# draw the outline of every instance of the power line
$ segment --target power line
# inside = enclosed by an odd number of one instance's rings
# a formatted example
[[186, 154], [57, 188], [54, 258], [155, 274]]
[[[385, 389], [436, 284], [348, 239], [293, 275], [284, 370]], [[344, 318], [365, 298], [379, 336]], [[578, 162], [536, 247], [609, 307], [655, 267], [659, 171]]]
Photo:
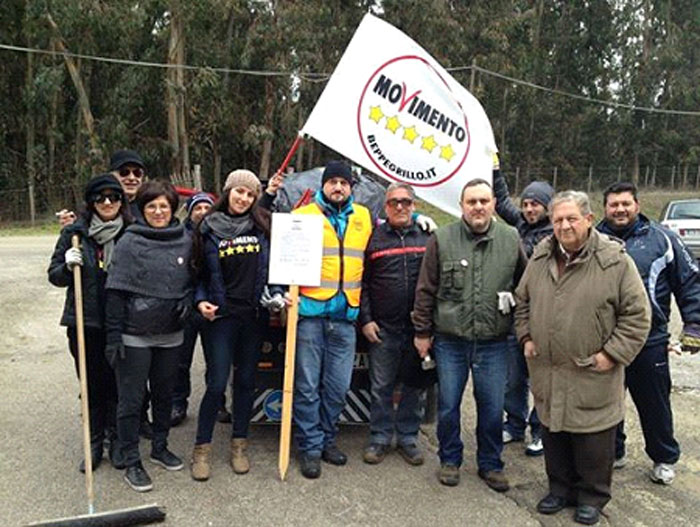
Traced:
[[[193, 71], [207, 70], [219, 73], [228, 73], [264, 77], [285, 77], [296, 76], [309, 82], [319, 83], [327, 81], [330, 77], [329, 73], [264, 70], [256, 70], [172, 64], [123, 59], [42, 49], [0, 44], [0, 49], [22, 52], [42, 54], [61, 57], [66, 56], [85, 60], [135, 66], [163, 68], [181, 68]], [[670, 115], [695, 116], [700, 116], [700, 111], [676, 110], [637, 106], [631, 104], [589, 97], [539, 85], [528, 81], [512, 77], [477, 66], [469, 65], [446, 68], [450, 73], [473, 70], [516, 84], [542, 91], [586, 102], [603, 105], [617, 109], [622, 109]]]

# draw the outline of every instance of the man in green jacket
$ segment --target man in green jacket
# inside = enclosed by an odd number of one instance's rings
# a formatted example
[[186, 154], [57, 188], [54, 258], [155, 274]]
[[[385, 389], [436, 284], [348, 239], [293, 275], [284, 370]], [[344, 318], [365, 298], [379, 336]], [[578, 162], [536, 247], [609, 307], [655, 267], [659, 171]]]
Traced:
[[536, 507], [541, 514], [553, 514], [568, 505], [577, 505], [574, 521], [588, 525], [595, 524], [604, 505], [609, 502], [616, 426], [623, 419], [625, 409], [624, 370], [641, 350], [650, 328], [650, 307], [644, 286], [635, 265], [620, 241], [599, 233], [592, 226], [593, 217], [587, 195], [581, 192], [567, 191], [556, 195], [549, 206], [554, 236], [544, 240], [536, 247], [516, 292], [516, 332], [527, 360], [536, 408], [541, 421], [549, 493]]
[[507, 491], [510, 484], [503, 473], [502, 448], [502, 420], [508, 351], [507, 338], [511, 323], [512, 292], [522, 272], [526, 260], [516, 229], [494, 219], [495, 200], [491, 184], [476, 178], [465, 185], [460, 200], [463, 218], [440, 229], [428, 241], [416, 289], [413, 317], [415, 332], [414, 344], [423, 358], [433, 347], [439, 377], [438, 424], [439, 454], [441, 465], [439, 481], [448, 486], [458, 485], [463, 457], [463, 444], [460, 438], [460, 406], [470, 369], [472, 373], [477, 411], [477, 453], [478, 473], [488, 486], [499, 492]]

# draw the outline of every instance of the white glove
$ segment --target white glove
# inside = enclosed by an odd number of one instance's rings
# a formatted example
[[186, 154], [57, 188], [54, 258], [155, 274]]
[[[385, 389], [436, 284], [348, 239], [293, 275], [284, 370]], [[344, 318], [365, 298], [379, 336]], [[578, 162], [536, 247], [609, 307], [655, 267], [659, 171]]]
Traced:
[[260, 304], [264, 307], [268, 309], [273, 312], [278, 312], [282, 310], [286, 304], [283, 295], [279, 293], [272, 295], [269, 290], [268, 286], [265, 286], [260, 300]]
[[65, 253], [65, 262], [68, 269], [72, 271], [75, 265], [83, 266], [83, 259], [81, 249], [73, 247], [68, 249]]
[[511, 308], [515, 306], [515, 301], [511, 292], [497, 292], [498, 298], [498, 309], [502, 314], [507, 315], [511, 312]]
[[430, 217], [422, 214], [418, 214], [416, 218], [416, 222], [422, 231], [426, 232], [431, 233], [437, 229], [438, 227], [434, 220]]

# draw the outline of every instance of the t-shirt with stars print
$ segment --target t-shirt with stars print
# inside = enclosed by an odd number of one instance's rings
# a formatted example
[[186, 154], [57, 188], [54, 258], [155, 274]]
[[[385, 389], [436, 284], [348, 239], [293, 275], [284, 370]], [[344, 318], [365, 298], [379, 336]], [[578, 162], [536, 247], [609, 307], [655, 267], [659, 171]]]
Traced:
[[258, 259], [261, 249], [259, 237], [254, 232], [249, 234], [221, 240], [218, 245], [218, 256], [226, 291], [226, 298], [230, 313], [250, 312], [256, 308], [257, 302], [255, 298], [255, 287]]

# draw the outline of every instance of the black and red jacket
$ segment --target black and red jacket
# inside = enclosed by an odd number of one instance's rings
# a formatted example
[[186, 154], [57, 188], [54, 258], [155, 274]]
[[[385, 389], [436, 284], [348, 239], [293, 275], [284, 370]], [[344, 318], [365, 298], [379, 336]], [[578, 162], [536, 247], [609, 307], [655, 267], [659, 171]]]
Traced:
[[430, 234], [423, 231], [414, 223], [406, 229], [395, 229], [386, 222], [375, 228], [368, 244], [365, 255], [359, 321], [362, 326], [373, 320], [383, 329], [393, 332], [413, 331], [410, 315], [413, 306], [415, 290], [426, 244]]

